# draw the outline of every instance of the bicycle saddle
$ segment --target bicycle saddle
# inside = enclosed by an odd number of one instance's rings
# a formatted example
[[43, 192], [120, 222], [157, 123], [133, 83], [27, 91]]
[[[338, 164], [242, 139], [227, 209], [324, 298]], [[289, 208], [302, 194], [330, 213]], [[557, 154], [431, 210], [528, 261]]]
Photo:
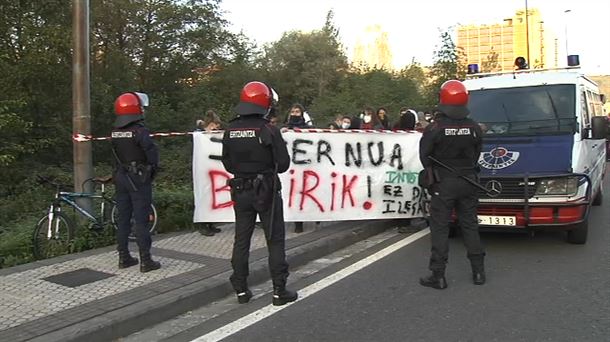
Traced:
[[106, 176], [102, 177], [97, 177], [93, 178], [93, 181], [97, 183], [103, 184], [107, 184], [111, 182], [112, 182], [112, 176]]

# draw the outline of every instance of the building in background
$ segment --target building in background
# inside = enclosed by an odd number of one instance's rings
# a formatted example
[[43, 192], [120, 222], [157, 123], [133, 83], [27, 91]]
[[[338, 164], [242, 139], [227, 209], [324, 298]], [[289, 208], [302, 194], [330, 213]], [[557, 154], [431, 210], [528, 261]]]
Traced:
[[501, 23], [486, 25], [464, 25], [458, 27], [457, 38], [457, 46], [463, 49], [467, 59], [467, 64], [479, 64], [481, 72], [502, 71], [514, 70], [514, 61], [519, 55], [528, 58], [528, 48], [527, 39], [529, 35], [529, 62], [530, 68], [550, 68], [558, 66], [558, 41], [555, 36], [546, 30], [539, 10], [530, 8], [527, 15], [528, 28], [526, 22], [526, 13], [525, 9], [517, 11], [513, 17], [506, 19]]
[[393, 63], [387, 32], [383, 31], [380, 25], [367, 26], [363, 36], [359, 38], [354, 48], [354, 53], [352, 63], [357, 67], [363, 69], [376, 68], [389, 70], [393, 68]]

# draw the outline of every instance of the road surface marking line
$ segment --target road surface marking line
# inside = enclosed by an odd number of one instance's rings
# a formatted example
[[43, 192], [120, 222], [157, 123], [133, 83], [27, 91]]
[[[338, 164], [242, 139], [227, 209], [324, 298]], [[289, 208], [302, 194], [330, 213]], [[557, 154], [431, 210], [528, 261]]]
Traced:
[[[429, 234], [430, 230], [426, 228], [403, 239], [361, 260], [306, 287], [299, 291], [299, 297], [297, 302], [304, 299], [360, 270], [411, 243]], [[290, 306], [289, 304], [282, 306], [274, 306], [271, 304], [260, 309], [224, 326], [199, 337], [190, 342], [212, 342], [219, 341], [240, 331]]]

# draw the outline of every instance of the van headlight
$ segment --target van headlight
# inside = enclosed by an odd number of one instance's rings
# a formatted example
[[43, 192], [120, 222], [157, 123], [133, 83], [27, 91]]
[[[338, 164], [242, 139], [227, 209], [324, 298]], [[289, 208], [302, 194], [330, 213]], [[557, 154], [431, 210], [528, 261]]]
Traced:
[[558, 178], [542, 179], [538, 181], [538, 185], [536, 191], [536, 195], [544, 196], [545, 195], [560, 195], [571, 196], [576, 195], [578, 188], [578, 178], [574, 177], [564, 177], [562, 178]]

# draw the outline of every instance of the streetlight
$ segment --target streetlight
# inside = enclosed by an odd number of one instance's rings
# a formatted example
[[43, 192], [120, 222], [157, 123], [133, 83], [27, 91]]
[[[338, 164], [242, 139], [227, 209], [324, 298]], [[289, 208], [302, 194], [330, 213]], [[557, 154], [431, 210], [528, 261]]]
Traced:
[[565, 40], [566, 52], [566, 56], [569, 56], [568, 43], [568, 30], [569, 14], [571, 11], [570, 9], [566, 9], [564, 12], [565, 16]]
[[526, 37], [527, 57], [527, 61], [529, 64], [530, 60], [530, 51], [529, 32], [529, 17], [528, 2], [529, 1], [525, 0], [525, 10], [526, 30]]

